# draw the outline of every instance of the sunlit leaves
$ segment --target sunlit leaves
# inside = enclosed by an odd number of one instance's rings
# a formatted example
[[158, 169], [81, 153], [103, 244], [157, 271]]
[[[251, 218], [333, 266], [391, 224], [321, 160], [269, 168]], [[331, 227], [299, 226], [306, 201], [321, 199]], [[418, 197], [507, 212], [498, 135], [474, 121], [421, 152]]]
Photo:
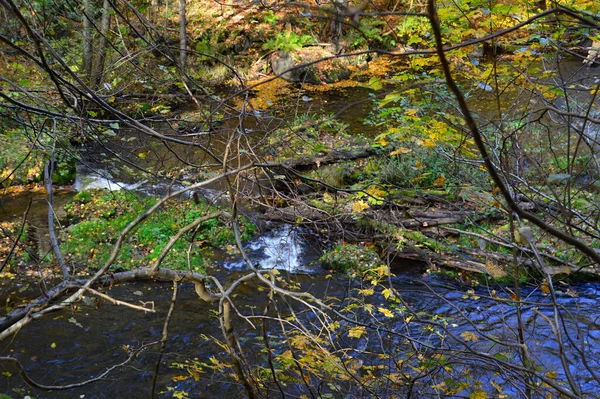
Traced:
[[403, 94], [401, 93], [395, 92], [393, 93], [387, 94], [379, 103], [379, 107], [384, 107], [389, 104], [392, 103], [396, 102], [403, 98]]
[[388, 288], [385, 288], [382, 292], [383, 297], [386, 299], [388, 299], [394, 295], [392, 290]]
[[379, 90], [383, 87], [383, 83], [382, 80], [378, 77], [372, 77], [367, 84], [367, 88], [368, 87], [374, 90]]
[[353, 338], [361, 338], [364, 334], [366, 330], [367, 329], [363, 326], [357, 326], [349, 329], [348, 333], [348, 337]]
[[362, 200], [357, 200], [359, 201], [355, 201], [352, 205], [352, 213], [360, 213], [365, 210], [369, 208], [369, 204], [366, 202]]

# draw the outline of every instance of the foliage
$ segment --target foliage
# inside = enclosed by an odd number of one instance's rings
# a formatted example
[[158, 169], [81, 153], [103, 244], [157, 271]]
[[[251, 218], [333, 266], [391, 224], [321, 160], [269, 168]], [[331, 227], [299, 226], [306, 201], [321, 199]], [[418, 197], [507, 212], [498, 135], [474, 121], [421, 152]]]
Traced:
[[380, 265], [382, 262], [376, 250], [368, 246], [352, 244], [342, 244], [337, 246], [323, 254], [320, 259], [324, 267], [339, 272], [353, 274], [359, 274]]
[[[70, 261], [75, 265], [93, 268], [98, 268], [105, 262], [120, 231], [138, 215], [157, 201], [153, 198], [147, 198], [123, 191], [111, 192], [100, 190], [79, 192], [65, 208], [70, 226], [62, 246], [64, 252], [70, 254]], [[196, 205], [190, 201], [173, 200], [169, 203], [165, 210], [154, 214], [138, 227], [121, 250], [118, 262], [119, 268], [127, 270], [149, 265], [152, 261], [156, 260], [169, 240], [181, 228], [214, 209], [203, 203]], [[165, 267], [203, 271], [212, 248], [234, 243], [234, 234], [227, 224], [217, 219], [213, 219], [202, 223], [196, 231], [183, 237], [174, 246], [163, 263]], [[246, 219], [242, 219], [242, 239], [246, 240], [254, 234], [256, 228]]]
[[290, 53], [302, 48], [309, 44], [313, 43], [314, 39], [309, 35], [299, 35], [291, 31], [287, 31], [277, 33], [274, 38], [267, 40], [263, 46], [264, 50], [276, 50], [285, 52]]
[[[567, 52], [593, 58], [593, 52], [580, 47], [584, 39], [597, 38], [598, 1], [559, 0], [561, 15], [537, 15], [543, 1], [436, 1], [447, 66], [459, 87], [444, 88], [440, 54], [436, 54], [431, 19], [424, 16], [426, 2], [364, 2], [356, 9], [302, 2], [235, 2], [231, 3], [191, 2], [188, 24], [180, 23], [172, 0], [161, 4], [111, 2], [108, 54], [101, 84], [92, 84], [82, 67], [81, 11], [62, 1], [34, 1], [28, 6], [9, 0], [1, 8], [11, 19], [1, 26], [0, 95], [3, 147], [0, 151], [0, 174], [19, 183], [37, 180], [57, 136], [58, 180], [73, 173], [72, 131], [77, 129], [82, 139], [114, 152], [115, 125], [141, 134], [116, 143], [126, 164], [161, 182], [185, 183], [199, 175], [214, 191], [214, 202], [171, 201], [136, 227], [127, 240], [113, 269], [137, 269], [156, 260], [172, 236], [222, 203], [241, 222], [243, 240], [255, 232], [251, 222], [236, 215], [257, 198], [274, 198], [273, 203], [312, 205], [327, 212], [326, 219], [309, 221], [318, 231], [343, 230], [347, 221], [362, 232], [377, 232], [388, 250], [422, 260], [433, 270], [448, 255], [461, 266], [487, 273], [499, 258], [513, 285], [500, 292], [482, 286], [446, 298], [426, 276], [403, 286], [370, 245], [340, 244], [320, 258], [327, 267], [356, 278], [343, 280], [331, 274], [311, 280], [344, 287], [341, 295], [329, 295], [328, 287], [314, 295], [301, 278], [282, 276], [272, 271], [209, 275], [193, 281], [214, 318], [222, 337], [201, 337], [218, 351], [216, 356], [176, 364], [188, 378], [234, 381], [253, 397], [287, 396], [350, 397], [583, 397], [594, 389], [594, 365], [584, 356], [598, 344], [593, 322], [586, 326], [562, 306], [577, 293], [555, 290], [556, 272], [596, 268], [599, 227], [598, 81], [583, 69], [571, 76], [562, 68]], [[251, 101], [253, 85], [231, 91], [204, 86], [238, 76], [242, 87], [253, 63], [255, 78], [267, 72], [264, 51], [278, 50], [304, 57], [318, 36], [341, 60], [348, 49], [368, 49], [353, 80], [372, 92], [374, 111], [367, 122], [375, 133], [371, 139], [350, 136], [346, 125], [333, 117], [297, 109], [251, 109], [287, 100], [275, 86], [273, 101]], [[66, 208], [68, 228], [58, 239], [70, 265], [98, 268], [105, 261], [124, 227], [158, 200], [130, 193], [80, 192]], [[169, 252], [164, 266], [209, 273], [210, 250], [235, 242], [229, 220], [214, 218], [183, 236]], [[272, 163], [299, 160], [318, 169], [309, 175], [331, 185], [312, 181], [305, 197], [294, 190], [303, 180], [280, 174]], [[464, 210], [464, 224], [428, 226], [412, 208], [417, 203], [422, 215], [436, 208]], [[327, 155], [357, 148], [367, 150], [371, 160], [320, 168]], [[191, 38], [189, 66], [177, 64], [179, 27]], [[18, 230], [15, 223], [3, 224], [0, 248], [5, 254]], [[49, 322], [43, 305], [30, 308], [22, 324]], [[391, 227], [382, 211], [378, 220], [368, 217], [384, 209], [418, 228]], [[22, 247], [18, 248], [10, 264], [30, 265]], [[545, 364], [540, 358], [556, 346], [558, 361]], [[190, 100], [196, 106], [188, 122], [180, 111]], [[473, 279], [457, 272], [456, 292]], [[239, 308], [239, 298], [251, 293], [253, 304]], [[185, 389], [167, 389], [173, 397], [189, 397]], [[352, 103], [337, 111], [354, 118]], [[157, 161], [151, 167], [142, 162], [151, 152]], [[6, 4], [14, 4], [23, 15], [16, 18]], [[89, 15], [97, 29], [99, 9]], [[57, 121], [59, 128], [51, 132], [47, 121]], [[499, 187], [492, 186], [487, 175], [492, 173]], [[46, 296], [45, 280], [39, 280], [40, 289]], [[490, 155], [481, 160], [477, 149]], [[469, 107], [459, 101], [463, 92]]]
[[[3, 186], [7, 187], [13, 184], [21, 184], [34, 183], [43, 181], [45, 164], [49, 158], [53, 140], [43, 121], [35, 118], [27, 124], [20, 124], [12, 122], [8, 118], [0, 123], [0, 135], [2, 142], [0, 149], [0, 180]], [[58, 144], [59, 148], [55, 155], [54, 173], [52, 177], [54, 184], [60, 185], [71, 184], [75, 179], [77, 157], [76, 152], [71, 146], [68, 140], [69, 135], [67, 130], [62, 136], [61, 140]], [[4, 113], [0, 105], [0, 116]], [[39, 129], [39, 134], [34, 132]]]

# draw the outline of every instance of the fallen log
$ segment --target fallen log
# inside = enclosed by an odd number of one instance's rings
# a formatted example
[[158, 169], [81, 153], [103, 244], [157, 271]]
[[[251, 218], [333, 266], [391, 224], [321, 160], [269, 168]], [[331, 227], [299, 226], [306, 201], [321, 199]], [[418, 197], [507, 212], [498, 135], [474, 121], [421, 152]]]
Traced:
[[328, 152], [327, 154], [319, 156], [303, 156], [281, 162], [285, 166], [300, 171], [305, 171], [313, 168], [340, 162], [362, 159], [377, 155], [381, 153], [378, 149], [366, 146], [362, 147], [345, 149], [334, 149]]
[[[0, 318], [0, 341], [19, 330], [14, 328], [20, 322], [19, 329], [29, 321], [35, 319], [38, 312], [42, 311], [54, 303], [60, 303], [60, 298], [70, 292], [76, 291], [88, 283], [88, 280], [83, 279], [75, 281], [64, 281], [47, 291], [41, 296], [22, 306], [18, 307], [10, 312], [5, 316]], [[209, 277], [205, 275], [193, 272], [167, 269], [163, 268], [156, 270], [150, 267], [146, 267], [129, 271], [111, 274], [99, 279], [95, 286], [103, 286], [124, 282], [145, 280], [186, 281], [193, 282], [195, 286], [195, 290], [200, 299], [212, 303], [219, 299], [220, 295], [209, 292], [205, 287], [204, 283]]]

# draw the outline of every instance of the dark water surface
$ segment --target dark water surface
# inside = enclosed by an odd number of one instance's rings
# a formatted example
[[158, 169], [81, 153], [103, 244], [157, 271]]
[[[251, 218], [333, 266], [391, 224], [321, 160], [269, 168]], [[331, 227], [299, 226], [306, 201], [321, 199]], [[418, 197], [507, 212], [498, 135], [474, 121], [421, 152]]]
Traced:
[[[122, 284], [105, 291], [114, 298], [136, 304], [152, 301], [157, 313], [148, 313], [100, 300], [84, 300], [75, 308], [49, 314], [27, 325], [15, 337], [0, 343], [0, 353], [17, 357], [35, 381], [48, 385], [70, 384], [97, 376], [113, 365], [125, 361], [129, 350], [160, 340], [164, 321], [172, 296], [172, 283], [141, 283]], [[489, 287], [472, 288], [435, 277], [411, 273], [400, 273], [389, 281], [400, 294], [404, 310], [396, 310], [391, 318], [377, 317], [386, 329], [411, 336], [419, 346], [429, 346], [448, 352], [463, 348], [446, 334], [441, 335], [425, 328], [427, 322], [444, 322], [449, 333], [464, 338], [471, 332], [487, 334], [503, 342], [517, 342], [517, 311], [510, 299], [511, 289], [498, 286], [493, 293]], [[169, 335], [157, 382], [158, 397], [169, 398], [176, 391], [187, 391], [191, 398], [233, 398], [243, 396], [242, 388], [225, 373], [207, 372], [193, 380], [186, 371], [170, 367], [176, 362], [197, 361], [209, 363], [211, 358], [227, 363], [227, 354], [212, 338], [222, 341], [222, 335], [215, 313], [215, 307], [198, 300], [191, 284], [181, 284], [169, 331]], [[362, 283], [342, 277], [324, 278], [324, 272], [315, 260], [310, 243], [284, 226], [247, 244], [254, 261], [265, 268], [276, 267], [288, 278], [319, 298], [338, 298], [340, 308], [351, 301]], [[569, 368], [588, 397], [598, 397], [600, 386], [583, 367], [583, 360], [594, 370], [600, 370], [600, 323], [597, 307], [600, 296], [600, 283], [581, 283], [574, 285], [558, 284], [557, 288], [562, 324], [561, 333], [564, 340], [573, 339], [576, 345], [564, 345]], [[50, 392], [29, 388], [12, 369], [0, 380], [0, 391], [16, 397], [28, 395], [37, 398], [148, 398], [150, 393], [152, 378], [158, 357], [158, 345], [152, 345], [142, 352], [129, 364], [115, 371], [99, 382], [71, 390]], [[521, 308], [525, 337], [534, 361], [546, 370], [563, 375], [556, 333], [548, 323], [554, 316], [550, 298], [535, 287], [525, 287], [521, 297], [528, 303]], [[235, 305], [246, 315], [261, 313], [269, 296], [254, 282], [248, 282], [236, 290]], [[367, 362], [382, 362], [364, 354], [382, 350], [381, 331], [374, 330], [357, 341], [348, 340], [344, 334], [336, 339], [338, 347], [351, 348]], [[255, 329], [237, 317], [234, 324], [242, 345], [251, 358], [260, 348], [260, 328]], [[226, 285], [244, 273], [243, 265], [231, 259], [210, 271]], [[482, 338], [470, 340], [469, 345], [481, 352], [515, 357], [507, 348]], [[401, 336], [388, 335], [385, 346], [391, 355], [399, 356], [409, 347]], [[484, 368], [474, 368], [471, 373], [483, 381], [502, 381], [502, 377]], [[276, 261], [268, 252], [289, 244], [293, 238], [296, 248]], [[274, 322], [268, 331], [273, 343], [284, 339]], [[365, 300], [376, 307], [386, 302], [379, 292]], [[299, 314], [306, 322], [316, 322], [315, 314], [305, 311]], [[423, 318], [423, 322], [405, 322], [409, 313]], [[0, 300], [6, 301], [6, 295], [19, 287], [4, 287]], [[507, 397], [518, 397], [517, 392], [506, 386]], [[585, 360], [575, 349], [580, 346], [585, 349]], [[363, 312], [365, 322], [370, 322], [373, 316]], [[37, 295], [35, 288], [22, 295]], [[305, 274], [308, 264], [312, 274]], [[189, 377], [178, 381], [179, 376]]]

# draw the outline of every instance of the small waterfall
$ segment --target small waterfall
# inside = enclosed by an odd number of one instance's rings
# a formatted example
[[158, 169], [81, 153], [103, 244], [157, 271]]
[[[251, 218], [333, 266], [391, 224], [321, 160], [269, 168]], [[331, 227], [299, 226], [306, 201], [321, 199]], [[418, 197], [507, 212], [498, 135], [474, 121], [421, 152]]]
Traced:
[[[317, 254], [308, 247], [308, 243], [301, 235], [301, 229], [289, 225], [283, 225], [266, 232], [248, 243], [243, 247], [251, 261], [260, 269], [275, 269], [284, 270], [291, 273], [313, 273], [318, 271], [318, 266], [314, 265]], [[229, 269], [239, 270], [248, 268], [247, 264], [241, 258], [236, 260], [225, 262], [224, 266]]]

